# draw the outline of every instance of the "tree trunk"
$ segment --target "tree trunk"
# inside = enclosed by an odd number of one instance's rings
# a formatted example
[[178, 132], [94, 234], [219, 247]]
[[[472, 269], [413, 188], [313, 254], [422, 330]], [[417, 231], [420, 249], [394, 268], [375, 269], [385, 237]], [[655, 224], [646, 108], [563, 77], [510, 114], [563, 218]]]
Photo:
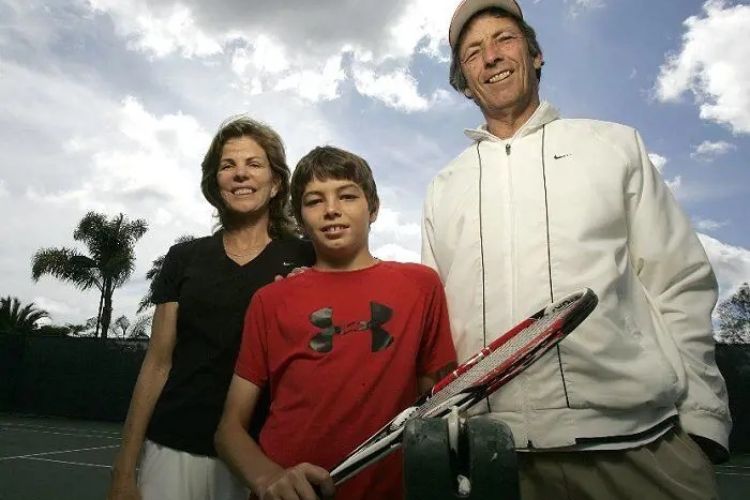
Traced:
[[111, 282], [108, 278], [105, 282], [104, 306], [102, 312], [102, 340], [106, 340], [111, 319], [112, 311], [112, 299], [113, 291], [111, 288]]
[[[104, 286], [102, 286], [102, 290], [100, 296], [99, 307], [98, 305], [97, 319], [94, 338], [98, 337], [99, 335], [99, 329], [101, 322], [102, 314], [102, 310], [104, 298]], [[104, 283], [101, 284], [104, 285]]]

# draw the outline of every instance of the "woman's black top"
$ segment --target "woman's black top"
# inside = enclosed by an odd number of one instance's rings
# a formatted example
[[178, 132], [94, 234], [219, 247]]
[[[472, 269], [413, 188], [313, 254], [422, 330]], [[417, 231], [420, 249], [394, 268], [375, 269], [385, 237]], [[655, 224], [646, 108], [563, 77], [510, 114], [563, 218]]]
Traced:
[[[227, 256], [223, 246], [222, 231], [214, 235], [171, 246], [153, 286], [153, 303], [178, 302], [176, 343], [174, 348], [170, 373], [153, 412], [146, 434], [148, 439], [171, 448], [199, 455], [216, 456], [212, 440], [222, 412], [240, 343], [244, 316], [252, 296], [259, 288], [272, 282], [277, 274], [285, 276], [296, 267], [313, 265], [314, 253], [310, 242], [290, 237], [272, 240], [258, 256], [242, 267]], [[268, 398], [265, 394], [258, 403], [250, 434], [257, 433], [267, 412]]]

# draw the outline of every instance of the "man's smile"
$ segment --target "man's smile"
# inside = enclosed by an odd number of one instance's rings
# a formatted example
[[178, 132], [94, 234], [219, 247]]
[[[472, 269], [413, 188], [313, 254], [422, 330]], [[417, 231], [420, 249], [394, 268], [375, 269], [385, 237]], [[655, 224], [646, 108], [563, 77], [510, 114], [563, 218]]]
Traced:
[[495, 74], [485, 81], [485, 83], [496, 83], [502, 81], [506, 79], [512, 74], [512, 70], [505, 70]]

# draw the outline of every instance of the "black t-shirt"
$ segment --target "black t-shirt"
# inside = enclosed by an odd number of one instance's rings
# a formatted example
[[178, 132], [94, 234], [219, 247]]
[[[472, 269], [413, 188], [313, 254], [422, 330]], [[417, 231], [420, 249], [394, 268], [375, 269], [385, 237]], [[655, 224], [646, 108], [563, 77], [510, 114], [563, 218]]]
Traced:
[[[153, 288], [153, 300], [156, 304], [178, 302], [177, 332], [170, 373], [156, 405], [147, 430], [148, 439], [168, 447], [200, 455], [215, 456], [213, 437], [221, 415], [239, 347], [244, 316], [252, 295], [261, 287], [273, 281], [276, 275], [286, 275], [295, 267], [311, 265], [314, 261], [314, 250], [309, 242], [290, 237], [272, 240], [258, 256], [246, 265], [240, 266], [229, 258], [224, 251], [221, 230], [214, 235], [175, 245], [170, 248]], [[257, 431], [268, 403], [261, 398], [251, 430]]]

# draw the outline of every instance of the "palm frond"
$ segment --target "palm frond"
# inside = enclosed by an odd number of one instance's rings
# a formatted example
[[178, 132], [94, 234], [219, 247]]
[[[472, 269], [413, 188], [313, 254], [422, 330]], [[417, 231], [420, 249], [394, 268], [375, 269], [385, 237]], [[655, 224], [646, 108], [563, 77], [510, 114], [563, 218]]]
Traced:
[[84, 215], [74, 232], [73, 236], [76, 241], [82, 241], [90, 249], [92, 244], [102, 237], [106, 230], [107, 222], [106, 215], [90, 211]]
[[41, 276], [47, 274], [59, 279], [70, 282], [79, 289], [84, 290], [94, 287], [101, 289], [101, 281], [96, 269], [90, 265], [92, 260], [84, 255], [80, 254], [76, 249], [64, 248], [44, 248], [36, 252], [32, 259], [32, 278], [37, 282]]
[[0, 299], [0, 333], [32, 333], [38, 329], [38, 321], [49, 316], [47, 311], [37, 308], [33, 302], [22, 307], [19, 298], [8, 296]]

